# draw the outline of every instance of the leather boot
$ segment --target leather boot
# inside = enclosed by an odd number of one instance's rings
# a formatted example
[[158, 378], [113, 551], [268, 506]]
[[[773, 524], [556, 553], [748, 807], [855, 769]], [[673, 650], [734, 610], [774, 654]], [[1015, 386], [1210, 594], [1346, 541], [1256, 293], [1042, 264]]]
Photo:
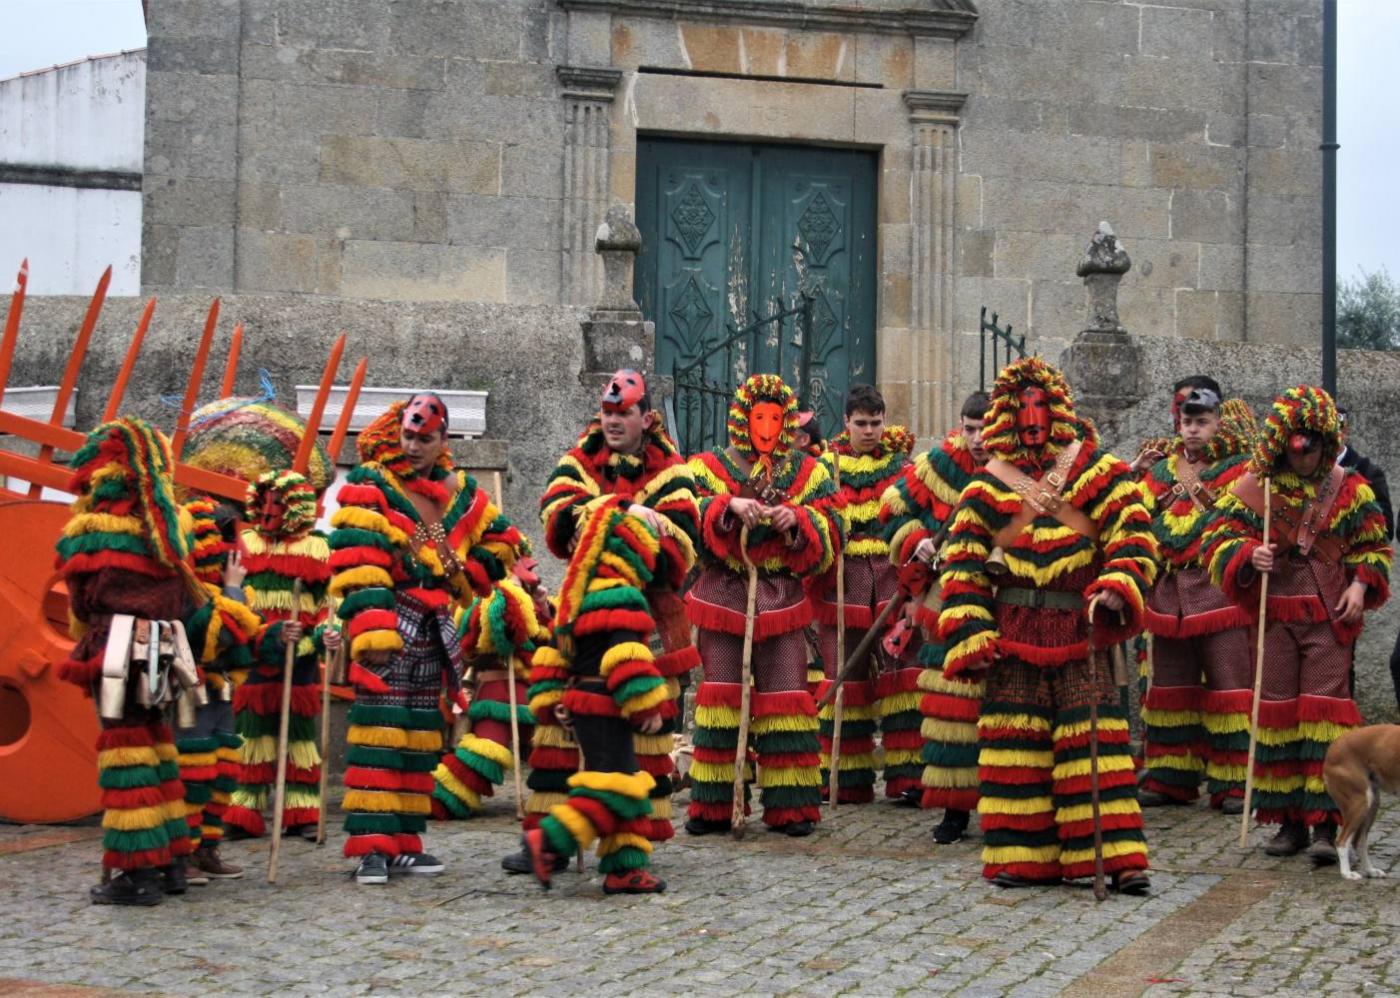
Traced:
[[1306, 826], [1299, 822], [1285, 822], [1265, 847], [1265, 853], [1270, 856], [1282, 857], [1295, 855], [1308, 846], [1308, 831]]
[[1308, 856], [1312, 859], [1315, 865], [1320, 866], [1332, 865], [1338, 863], [1338, 854], [1335, 842], [1337, 827], [1333, 822], [1325, 822], [1314, 827], [1312, 831], [1312, 842], [1307, 851]]

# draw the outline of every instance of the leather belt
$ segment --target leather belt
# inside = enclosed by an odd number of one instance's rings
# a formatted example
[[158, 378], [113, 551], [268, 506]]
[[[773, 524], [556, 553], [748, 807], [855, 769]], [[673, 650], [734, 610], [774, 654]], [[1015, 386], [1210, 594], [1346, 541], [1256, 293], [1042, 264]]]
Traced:
[[1036, 609], [1077, 610], [1084, 608], [1086, 604], [1082, 595], [1074, 592], [1013, 587], [999, 587], [995, 595], [996, 601], [1002, 604]]

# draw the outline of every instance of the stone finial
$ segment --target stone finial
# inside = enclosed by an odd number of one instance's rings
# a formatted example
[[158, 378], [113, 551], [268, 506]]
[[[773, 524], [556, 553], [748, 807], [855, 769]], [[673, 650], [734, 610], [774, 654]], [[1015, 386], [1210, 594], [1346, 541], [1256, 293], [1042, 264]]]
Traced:
[[1076, 274], [1083, 278], [1088, 292], [1088, 322], [1085, 331], [1126, 333], [1119, 318], [1117, 306], [1118, 284], [1132, 265], [1126, 249], [1122, 247], [1108, 222], [1103, 220], [1086, 248], [1076, 269]]
[[607, 212], [603, 221], [598, 227], [595, 238], [595, 251], [602, 257], [604, 269], [604, 285], [599, 306], [606, 309], [635, 310], [639, 308], [633, 297], [633, 276], [635, 256], [640, 251], [642, 243], [640, 231], [632, 220], [626, 206], [614, 205]]

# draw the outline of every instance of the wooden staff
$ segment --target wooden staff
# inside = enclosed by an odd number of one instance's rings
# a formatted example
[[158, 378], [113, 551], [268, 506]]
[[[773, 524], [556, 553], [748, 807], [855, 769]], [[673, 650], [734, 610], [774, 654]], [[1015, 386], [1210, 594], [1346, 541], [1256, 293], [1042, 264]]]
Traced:
[[[833, 711], [833, 719], [828, 781], [829, 809], [833, 816], [839, 801], [839, 766], [844, 707], [844, 682], [837, 683]], [[836, 587], [837, 603], [836, 626], [836, 655], [838, 667], [845, 667], [845, 620], [844, 542], [837, 544], [836, 557]], [[840, 479], [840, 454], [833, 450], [833, 480], [839, 503]], [[840, 517], [839, 506], [835, 513]]]
[[511, 655], [507, 660], [507, 676], [510, 717], [511, 743], [516, 801], [516, 820], [523, 820], [525, 815], [524, 804], [525, 799], [522, 772], [522, 761], [515, 673], [516, 657]]
[[[282, 822], [285, 806], [285, 799], [292, 680], [298, 642], [287, 642], [284, 655], [284, 665], [278, 741], [276, 778], [274, 792], [273, 826], [267, 878], [269, 884], [276, 884], [282, 834]], [[302, 579], [294, 579], [291, 599], [292, 611], [288, 620], [300, 621], [300, 608], [302, 589]]]
[[739, 541], [742, 556], [748, 570], [746, 612], [741, 668], [739, 720], [735, 753], [731, 824], [732, 836], [737, 839], [742, 838], [745, 830], [744, 772], [747, 753], [751, 699], [752, 658], [756, 611], [758, 569], [749, 557], [748, 546], [749, 529], [747, 524], [741, 526]]
[[1107, 896], [1103, 842], [1103, 834], [1098, 763], [1098, 686], [1097, 659], [1094, 647], [1094, 618], [1101, 594], [1097, 594], [1089, 601], [1086, 629], [1087, 656], [1091, 681], [1089, 729], [1091, 810], [1093, 829], [1094, 868], [1093, 894], [1097, 902], [1102, 902]]
[[317, 828], [315, 841], [318, 846], [325, 843], [325, 819], [328, 784], [328, 760], [329, 746], [331, 687], [333, 680], [340, 681], [343, 677], [346, 654], [345, 639], [342, 632], [342, 642], [331, 657], [324, 664], [321, 715], [320, 748], [321, 761], [319, 791], [320, 806], [318, 810]]
[[[1257, 748], [1265, 645], [1267, 602], [1270, 573], [1261, 573], [1260, 594], [1257, 630], [1255, 671], [1251, 707], [1250, 738], [1247, 757], [1246, 778], [1239, 841], [1240, 848], [1246, 848], [1251, 814], [1254, 779], [1254, 767]], [[1262, 544], [1270, 545], [1271, 521], [1271, 483], [1269, 477], [1262, 479], [1264, 503]]]

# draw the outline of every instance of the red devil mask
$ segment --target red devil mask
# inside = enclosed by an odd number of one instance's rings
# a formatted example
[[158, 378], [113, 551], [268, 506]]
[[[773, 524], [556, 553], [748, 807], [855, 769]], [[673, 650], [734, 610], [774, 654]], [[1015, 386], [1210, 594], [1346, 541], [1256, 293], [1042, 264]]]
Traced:
[[281, 530], [286, 512], [286, 506], [282, 496], [274, 489], [268, 488], [263, 496], [260, 511], [261, 528], [267, 533], [275, 534]]
[[432, 434], [441, 429], [445, 430], [448, 422], [447, 410], [440, 398], [430, 392], [413, 396], [403, 411], [402, 427], [407, 430], [422, 434]]
[[1049, 400], [1045, 390], [1031, 385], [1016, 392], [1019, 403], [1016, 420], [1018, 438], [1022, 446], [1034, 450], [1043, 447], [1049, 440], [1050, 420]]
[[1321, 437], [1317, 433], [1308, 431], [1292, 433], [1288, 439], [1287, 446], [1288, 452], [1294, 456], [1303, 457], [1309, 455], [1320, 448], [1322, 443]]
[[784, 417], [783, 408], [776, 403], [764, 401], [754, 404], [749, 414], [749, 431], [754, 450], [761, 456], [770, 456], [777, 447], [782, 433]]
[[601, 399], [601, 406], [604, 411], [625, 412], [635, 405], [640, 405], [645, 397], [647, 391], [645, 381], [640, 373], [631, 369], [623, 369], [616, 372], [610, 381]]

